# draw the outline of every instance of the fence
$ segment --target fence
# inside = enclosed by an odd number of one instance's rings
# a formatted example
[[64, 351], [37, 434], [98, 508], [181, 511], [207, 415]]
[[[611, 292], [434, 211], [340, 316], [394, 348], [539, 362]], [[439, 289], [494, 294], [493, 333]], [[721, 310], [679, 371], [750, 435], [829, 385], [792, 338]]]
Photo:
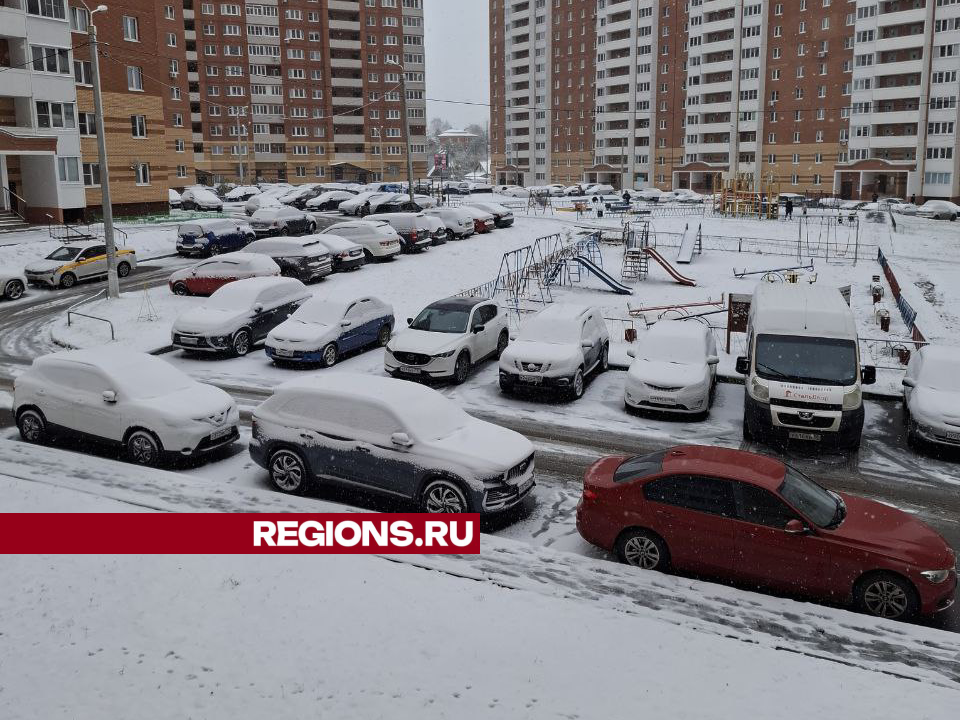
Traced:
[[[812, 241], [804, 238], [794, 239], [759, 238], [757, 237], [712, 235], [700, 233], [702, 251], [716, 251], [770, 255], [776, 255], [804, 259], [824, 259], [831, 262], [844, 263], [856, 263], [859, 254], [867, 251], [871, 252], [880, 246], [859, 244], [854, 239], [839, 241], [822, 238]], [[658, 246], [680, 248], [685, 233], [657, 231], [656, 240]]]
[[887, 281], [890, 287], [903, 321], [911, 333], [914, 344], [918, 347], [926, 343], [926, 338], [916, 325], [917, 311], [913, 308], [902, 294], [900, 285], [882, 250], [877, 248], [877, 259], [883, 270]]

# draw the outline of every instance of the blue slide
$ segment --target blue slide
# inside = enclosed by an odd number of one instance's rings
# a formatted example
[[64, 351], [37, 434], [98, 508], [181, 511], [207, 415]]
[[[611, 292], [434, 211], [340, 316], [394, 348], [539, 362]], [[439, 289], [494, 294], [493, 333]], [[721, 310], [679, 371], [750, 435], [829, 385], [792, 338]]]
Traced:
[[587, 270], [596, 276], [607, 285], [616, 293], [626, 295], [632, 294], [631, 288], [617, 281], [611, 276], [586, 257], [582, 256], [577, 256], [570, 259], [570, 261], [576, 261]]

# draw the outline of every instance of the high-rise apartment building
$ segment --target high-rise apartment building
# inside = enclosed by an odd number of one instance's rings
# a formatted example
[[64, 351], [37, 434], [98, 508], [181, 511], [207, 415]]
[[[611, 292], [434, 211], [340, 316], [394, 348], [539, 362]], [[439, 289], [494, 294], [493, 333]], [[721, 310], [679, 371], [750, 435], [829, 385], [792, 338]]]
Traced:
[[[133, 214], [166, 207], [168, 189], [196, 183], [275, 181], [362, 181], [406, 178], [406, 140], [401, 79], [404, 70], [415, 174], [426, 174], [423, 0], [235, 0], [231, 2], [197, 2], [193, 0], [110, 0], [107, 11], [94, 15], [101, 45], [100, 69], [114, 214]], [[0, 210], [11, 209], [33, 221], [60, 220], [98, 213], [101, 200], [88, 34], [89, 11], [81, 0], [0, 0], [0, 186]]]
[[[491, 0], [491, 134], [494, 144], [493, 169], [496, 182], [607, 182], [619, 187], [688, 187], [707, 192], [735, 177], [778, 186], [780, 191], [862, 198], [878, 195], [956, 198], [960, 193], [956, 135], [960, 63], [960, 3], [950, 0], [800, 0], [785, 2], [753, 0], [544, 0]], [[553, 58], [563, 56], [565, 37], [550, 30], [560, 17], [595, 11], [595, 103], [587, 137], [594, 148], [593, 158], [577, 168], [551, 162], [537, 166], [536, 146], [527, 145], [526, 126], [516, 126], [517, 108], [552, 119], [564, 109], [561, 95], [523, 96], [527, 53]], [[555, 64], [544, 64], [547, 87], [555, 88]]]

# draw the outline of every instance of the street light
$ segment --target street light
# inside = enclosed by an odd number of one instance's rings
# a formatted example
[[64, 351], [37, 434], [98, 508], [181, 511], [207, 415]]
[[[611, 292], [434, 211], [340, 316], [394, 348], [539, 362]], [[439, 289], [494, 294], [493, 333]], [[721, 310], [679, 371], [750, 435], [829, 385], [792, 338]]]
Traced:
[[109, 175], [104, 124], [101, 85], [99, 72], [97, 31], [93, 19], [94, 14], [108, 11], [107, 5], [100, 4], [92, 11], [84, 1], [80, 0], [90, 17], [87, 28], [91, 57], [91, 76], [93, 88], [95, 118], [97, 133], [98, 159], [102, 199], [102, 206], [107, 262], [107, 294], [109, 298], [119, 298], [119, 282], [117, 272], [116, 251], [109, 180]]
[[414, 204], [414, 192], [413, 173], [412, 154], [411, 137], [409, 117], [407, 107], [407, 98], [404, 66], [396, 61], [386, 59], [385, 64], [397, 66], [400, 70], [402, 102], [402, 110], [404, 118], [404, 127], [406, 139], [406, 150], [408, 191], [410, 202]]

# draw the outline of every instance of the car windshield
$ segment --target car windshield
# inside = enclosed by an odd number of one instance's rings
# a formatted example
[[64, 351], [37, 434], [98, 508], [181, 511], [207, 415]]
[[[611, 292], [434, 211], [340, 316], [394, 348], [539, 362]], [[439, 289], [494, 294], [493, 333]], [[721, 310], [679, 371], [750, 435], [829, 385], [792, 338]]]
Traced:
[[662, 464], [666, 451], [659, 451], [648, 455], [632, 457], [622, 463], [614, 473], [613, 478], [615, 483], [631, 482], [640, 479], [659, 473], [662, 469]]
[[841, 499], [811, 480], [795, 469], [787, 466], [784, 480], [779, 489], [779, 493], [789, 503], [819, 527], [827, 528], [839, 525], [845, 515], [845, 507]]
[[960, 362], [937, 358], [932, 360], [925, 360], [920, 373], [920, 384], [935, 390], [950, 392], [960, 392]]
[[406, 426], [415, 438], [425, 441], [434, 440], [451, 435], [476, 422], [458, 406], [438, 394], [425, 394], [404, 411], [403, 419]]
[[763, 378], [773, 380], [785, 380], [832, 386], [846, 386], [855, 384], [857, 380], [857, 345], [853, 340], [776, 335], [759, 335], [756, 344], [756, 373]]
[[179, 233], [181, 236], [190, 235], [202, 235], [204, 230], [198, 225], [181, 225], [179, 229]]
[[230, 283], [220, 288], [209, 297], [202, 307], [217, 310], [238, 310], [250, 308], [254, 304], [261, 288], [253, 288], [246, 286], [242, 283]]
[[129, 373], [120, 372], [116, 374], [120, 393], [134, 399], [151, 399], [193, 388], [197, 383], [184, 373], [164, 361], [151, 359], [152, 361], [140, 364], [135, 368], [131, 367]]
[[466, 333], [471, 308], [459, 305], [455, 306], [445, 305], [433, 305], [426, 308], [418, 315], [410, 326], [411, 329], [431, 332], [454, 333]]
[[646, 360], [656, 362], [664, 362], [680, 364], [689, 364], [704, 361], [704, 347], [702, 338], [680, 337], [661, 337], [650, 337], [643, 347], [641, 357]]
[[518, 339], [555, 344], [565, 344], [577, 341], [580, 333], [579, 324], [573, 320], [567, 319], [540, 318], [531, 320], [521, 329]]
[[293, 314], [292, 318], [307, 323], [314, 323], [326, 325], [332, 325], [338, 322], [344, 317], [345, 312], [345, 308], [344, 304], [315, 299], [306, 303]]
[[46, 259], [60, 261], [73, 259], [80, 251], [80, 248], [72, 247], [61, 247], [56, 250], [49, 255], [48, 255]]

